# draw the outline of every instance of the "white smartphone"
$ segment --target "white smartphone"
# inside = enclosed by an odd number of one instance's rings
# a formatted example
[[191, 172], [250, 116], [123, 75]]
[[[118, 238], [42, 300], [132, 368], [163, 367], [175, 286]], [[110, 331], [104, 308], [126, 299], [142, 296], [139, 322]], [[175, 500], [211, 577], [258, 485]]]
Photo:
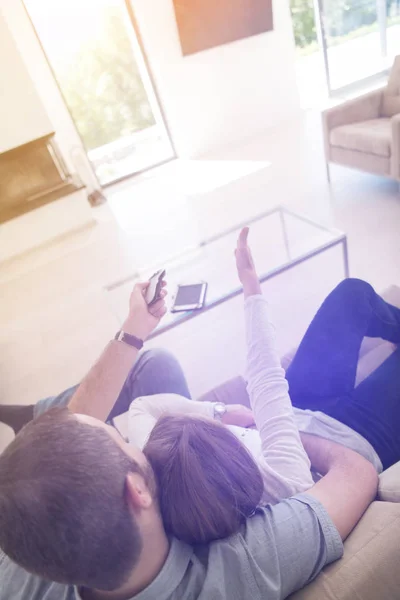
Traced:
[[179, 312], [200, 309], [204, 306], [207, 287], [207, 283], [203, 282], [204, 283], [185, 285], [179, 285], [175, 300], [172, 307], [171, 312]]
[[159, 299], [162, 286], [162, 282], [165, 276], [166, 272], [165, 270], [161, 269], [154, 274], [150, 279], [149, 287], [147, 289], [145, 298], [147, 303], [149, 307], [150, 306], [155, 303]]

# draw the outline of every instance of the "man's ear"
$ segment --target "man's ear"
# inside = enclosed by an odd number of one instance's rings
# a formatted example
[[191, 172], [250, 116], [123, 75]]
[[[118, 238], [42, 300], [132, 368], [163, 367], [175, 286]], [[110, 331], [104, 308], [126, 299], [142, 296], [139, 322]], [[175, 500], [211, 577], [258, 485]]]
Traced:
[[153, 503], [153, 499], [149, 489], [143, 477], [138, 473], [131, 473], [126, 476], [126, 492], [127, 490], [128, 501], [134, 510], [147, 509], [151, 507]]

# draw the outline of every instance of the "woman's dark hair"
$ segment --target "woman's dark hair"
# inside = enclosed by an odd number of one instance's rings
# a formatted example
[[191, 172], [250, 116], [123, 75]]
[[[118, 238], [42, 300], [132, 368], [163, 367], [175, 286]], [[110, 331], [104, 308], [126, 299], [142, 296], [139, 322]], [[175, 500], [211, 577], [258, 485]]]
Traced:
[[0, 547], [15, 562], [30, 572], [53, 581], [110, 591], [118, 588], [126, 581], [142, 550], [142, 538], [127, 501], [126, 490], [126, 476], [131, 471], [143, 473], [138, 465], [130, 459], [104, 429], [81, 422], [65, 409], [52, 409], [25, 426], [0, 457]]
[[164, 416], [156, 424], [150, 435], [144, 451], [154, 470], [158, 483], [161, 510], [166, 531], [178, 538], [193, 545], [206, 543], [226, 537], [238, 531], [245, 518], [252, 514], [260, 502], [263, 491], [263, 482], [260, 471], [250, 454], [237, 437], [222, 425], [211, 420], [187, 416]]

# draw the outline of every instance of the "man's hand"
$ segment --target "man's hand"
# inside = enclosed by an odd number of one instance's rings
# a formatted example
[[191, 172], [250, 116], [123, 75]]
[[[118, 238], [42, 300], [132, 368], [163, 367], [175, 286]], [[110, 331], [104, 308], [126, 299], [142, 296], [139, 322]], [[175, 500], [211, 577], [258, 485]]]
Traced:
[[145, 297], [146, 291], [149, 285], [149, 281], [145, 283], [139, 283], [135, 285], [130, 298], [129, 309], [129, 314], [122, 328], [125, 332], [135, 336], [144, 341], [148, 337], [158, 324], [167, 311], [165, 303], [165, 297], [167, 294], [165, 287], [167, 282], [163, 282], [163, 288], [161, 291], [159, 300], [149, 307], [146, 302]]
[[[91, 416], [104, 421], [106, 420], [118, 396], [138, 354], [138, 348], [112, 340], [106, 347], [98, 360], [89, 371], [72, 397], [68, 405], [71, 412], [79, 413]], [[166, 290], [162, 289], [160, 296], [160, 300], [150, 307], [146, 303], [144, 295], [150, 283], [140, 283], [135, 285], [130, 298], [129, 314], [123, 326], [123, 331], [135, 336], [144, 341], [154, 329], [166, 312], [165, 300]]]
[[222, 423], [226, 425], [234, 425], [244, 427], [250, 427], [255, 425], [254, 418], [253, 414], [250, 408], [240, 404], [230, 404], [226, 405], [227, 411], [222, 418]]
[[241, 232], [238, 239], [237, 246], [235, 251], [236, 263], [239, 278], [243, 286], [244, 296], [247, 297], [253, 295], [261, 294], [261, 289], [258, 276], [254, 264], [251, 252], [247, 242], [249, 230], [246, 226]]

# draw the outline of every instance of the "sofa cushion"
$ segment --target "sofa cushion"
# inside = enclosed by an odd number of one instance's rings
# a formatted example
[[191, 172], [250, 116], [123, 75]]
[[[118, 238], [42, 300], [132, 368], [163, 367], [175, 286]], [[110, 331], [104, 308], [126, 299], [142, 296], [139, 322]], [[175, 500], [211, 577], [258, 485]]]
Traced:
[[400, 503], [400, 462], [395, 464], [391, 467], [382, 473], [379, 478], [378, 499], [383, 501]]
[[242, 404], [250, 407], [250, 402], [247, 390], [247, 386], [246, 382], [242, 376], [237, 376], [214, 388], [197, 399], [201, 401], [217, 402], [221, 402], [225, 404]]
[[364, 351], [363, 355], [360, 354], [360, 358], [357, 367], [357, 369], [355, 385], [358, 385], [371, 374], [392, 354], [396, 347], [395, 345], [377, 338], [371, 338], [377, 343], [368, 351]]
[[330, 135], [330, 142], [332, 146], [341, 148], [379, 156], [390, 157], [391, 153], [391, 145], [392, 135], [391, 120], [388, 118], [380, 118], [340, 126], [331, 130]]
[[290, 597], [291, 600], [398, 600], [400, 587], [400, 504], [395, 504], [384, 502], [374, 502], [368, 509], [362, 519], [344, 544], [344, 553], [343, 558], [325, 568], [313, 583]]
[[383, 92], [381, 113], [383, 117], [391, 117], [400, 113], [400, 56], [397, 56], [392, 67], [387, 86]]

